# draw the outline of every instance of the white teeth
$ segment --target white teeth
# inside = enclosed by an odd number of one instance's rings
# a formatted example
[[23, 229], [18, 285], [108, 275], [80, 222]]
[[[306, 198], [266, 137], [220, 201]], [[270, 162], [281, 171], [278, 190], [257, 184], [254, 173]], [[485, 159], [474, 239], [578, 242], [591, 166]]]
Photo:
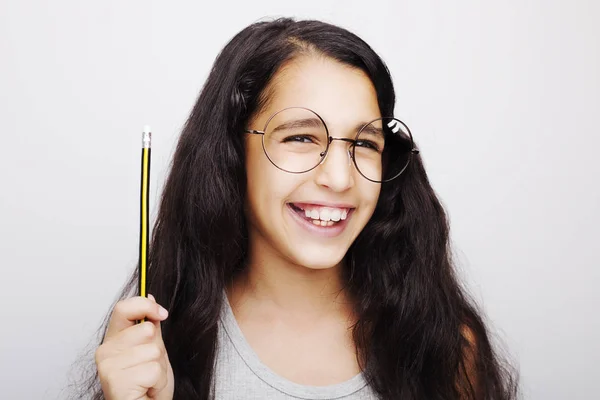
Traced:
[[328, 221], [332, 218], [331, 217], [332, 210], [327, 208], [323, 208], [325, 209], [321, 209], [320, 214], [320, 219], [323, 221]]
[[335, 223], [334, 222], [330, 221], [312, 220], [313, 224], [314, 224], [318, 226], [323, 226], [323, 227], [327, 226], [331, 226]]
[[312, 219], [315, 223], [320, 225], [319, 221], [332, 224], [341, 220], [347, 219], [348, 209], [344, 209], [325, 207], [317, 207], [315, 208], [311, 208], [301, 209], [304, 213], [305, 217]]
[[333, 209], [331, 213], [331, 220], [336, 222], [340, 220], [342, 213], [339, 209]]

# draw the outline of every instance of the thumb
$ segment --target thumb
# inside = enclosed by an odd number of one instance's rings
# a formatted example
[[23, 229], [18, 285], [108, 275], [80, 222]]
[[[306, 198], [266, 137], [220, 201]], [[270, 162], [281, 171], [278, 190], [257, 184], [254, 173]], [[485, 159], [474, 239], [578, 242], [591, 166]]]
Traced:
[[[157, 333], [157, 337], [162, 341], [162, 331], [160, 321], [152, 321], [152, 322], [156, 328]], [[160, 306], [157, 302], [153, 295], [149, 294], [148, 293], [148, 298]]]
[[156, 338], [163, 342], [162, 332], [161, 321], [152, 321], [156, 328]]
[[[157, 332], [157, 336], [162, 342], [162, 336], [161, 321], [152, 321], [156, 328]], [[148, 294], [148, 298], [158, 304], [156, 301], [156, 300], [152, 294]]]

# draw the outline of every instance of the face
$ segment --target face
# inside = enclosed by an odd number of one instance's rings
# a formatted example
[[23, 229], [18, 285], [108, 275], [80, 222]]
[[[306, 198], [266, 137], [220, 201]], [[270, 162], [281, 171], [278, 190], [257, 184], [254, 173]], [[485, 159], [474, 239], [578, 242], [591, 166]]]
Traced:
[[[296, 174], [283, 171], [272, 164], [263, 152], [261, 135], [246, 134], [246, 163], [248, 184], [246, 209], [250, 239], [250, 248], [257, 254], [271, 254], [285, 261], [308, 268], [321, 269], [333, 267], [341, 262], [350, 246], [372, 216], [379, 196], [381, 184], [371, 182], [361, 176], [350, 159], [348, 151], [350, 143], [336, 140], [331, 141], [326, 159], [315, 168], [307, 172]], [[381, 117], [374, 87], [365, 73], [328, 58], [304, 57], [293, 61], [279, 71], [274, 78], [267, 107], [252, 117], [247, 126], [249, 129], [262, 130], [270, 116], [286, 107], [305, 107], [316, 112], [325, 121], [331, 137], [355, 139], [357, 131], [356, 127]]]

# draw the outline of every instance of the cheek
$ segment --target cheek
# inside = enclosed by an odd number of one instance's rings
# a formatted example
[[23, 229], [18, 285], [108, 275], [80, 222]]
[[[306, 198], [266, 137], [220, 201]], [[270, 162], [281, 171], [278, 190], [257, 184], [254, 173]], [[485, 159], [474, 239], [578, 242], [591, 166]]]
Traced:
[[365, 209], [369, 211], [369, 217], [373, 213], [377, 204], [379, 196], [381, 189], [381, 185], [372, 183], [367, 181], [368, 182], [362, 182], [358, 191], [361, 197], [360, 201]]
[[293, 191], [295, 180], [288, 174], [280, 170], [273, 166], [263, 153], [260, 141], [257, 140], [258, 146], [254, 143], [248, 146], [246, 156], [247, 194], [247, 211], [255, 219], [263, 220], [262, 226], [269, 219], [276, 218], [281, 215], [281, 211], [285, 201], [289, 199], [289, 195]]

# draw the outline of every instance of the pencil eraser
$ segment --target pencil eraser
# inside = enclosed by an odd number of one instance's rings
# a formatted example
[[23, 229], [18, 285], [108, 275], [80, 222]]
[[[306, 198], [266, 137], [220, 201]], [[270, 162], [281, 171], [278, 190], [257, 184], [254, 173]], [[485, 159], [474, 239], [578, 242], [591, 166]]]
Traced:
[[150, 133], [151, 131], [150, 127], [149, 125], [145, 125], [143, 129], [143, 133]]

